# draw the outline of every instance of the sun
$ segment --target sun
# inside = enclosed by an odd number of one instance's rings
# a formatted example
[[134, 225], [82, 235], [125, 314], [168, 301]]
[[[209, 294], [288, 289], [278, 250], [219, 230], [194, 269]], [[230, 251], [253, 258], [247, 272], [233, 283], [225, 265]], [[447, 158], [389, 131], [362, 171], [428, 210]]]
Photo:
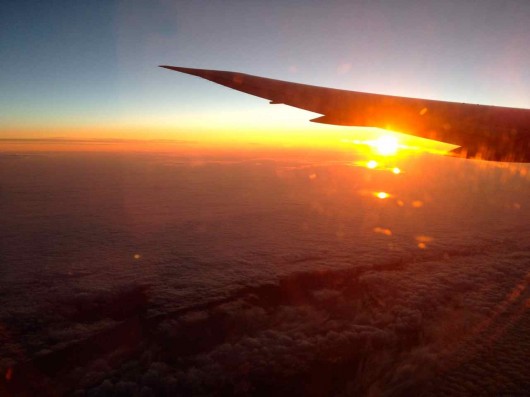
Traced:
[[375, 169], [377, 167], [378, 163], [374, 160], [369, 160], [371, 161], [368, 161], [366, 165], [367, 167], [367, 168], [371, 169]]
[[399, 148], [398, 140], [394, 137], [390, 136], [383, 136], [373, 141], [370, 144], [380, 155], [387, 156], [395, 155]]

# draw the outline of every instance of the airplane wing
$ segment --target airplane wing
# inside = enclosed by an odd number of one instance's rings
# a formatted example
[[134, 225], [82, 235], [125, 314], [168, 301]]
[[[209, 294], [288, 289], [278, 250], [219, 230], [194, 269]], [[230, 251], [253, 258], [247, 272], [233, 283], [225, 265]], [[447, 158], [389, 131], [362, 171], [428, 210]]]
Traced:
[[348, 126], [377, 127], [461, 146], [452, 154], [462, 157], [495, 161], [530, 162], [530, 109], [513, 108], [470, 104], [376, 94], [328, 88], [283, 81], [234, 72], [177, 67], [163, 65], [164, 68], [200, 77], [236, 90], [269, 100], [271, 104], [284, 104], [323, 115], [310, 121], [321, 123]]

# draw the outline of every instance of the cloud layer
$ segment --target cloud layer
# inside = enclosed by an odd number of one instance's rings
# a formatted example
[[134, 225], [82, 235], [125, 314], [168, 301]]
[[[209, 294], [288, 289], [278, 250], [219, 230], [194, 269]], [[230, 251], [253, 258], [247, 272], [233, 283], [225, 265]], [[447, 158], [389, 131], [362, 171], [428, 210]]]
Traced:
[[[525, 374], [514, 345], [525, 345], [524, 332], [527, 320], [530, 210], [522, 199], [530, 194], [526, 168], [490, 168], [452, 159], [420, 158], [399, 166], [405, 171], [398, 176], [341, 164], [262, 159], [216, 161], [154, 156], [64, 155], [0, 157], [0, 207], [6, 216], [0, 229], [3, 266], [0, 276], [3, 305], [0, 309], [0, 369], [11, 377], [2, 388], [32, 391], [43, 385], [60, 393], [77, 389], [78, 395], [190, 395], [399, 395], [476, 392], [493, 358], [508, 356], [502, 373], [511, 382], [487, 384], [493, 393], [521, 390]], [[390, 199], [381, 200], [368, 193], [383, 190], [391, 192]]]

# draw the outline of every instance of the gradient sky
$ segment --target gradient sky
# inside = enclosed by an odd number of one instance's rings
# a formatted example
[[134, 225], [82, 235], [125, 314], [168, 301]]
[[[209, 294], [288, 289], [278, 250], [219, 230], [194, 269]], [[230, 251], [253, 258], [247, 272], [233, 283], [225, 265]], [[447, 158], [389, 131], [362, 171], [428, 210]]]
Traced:
[[503, 106], [530, 107], [530, 23], [530, 2], [526, 1], [406, 1], [222, 1], [105, 1], [97, 2], [21, 1], [3, 2], [0, 14], [0, 138], [48, 138], [181, 139], [190, 140], [215, 139], [225, 134], [253, 139], [256, 133], [266, 136], [281, 136], [287, 129], [293, 133], [312, 135], [335, 130], [344, 135], [345, 128], [317, 125], [307, 122], [313, 114], [281, 105], [269, 106], [266, 101], [230, 90], [199, 79], [157, 68], [162, 64], [236, 71], [297, 82], [354, 90]]

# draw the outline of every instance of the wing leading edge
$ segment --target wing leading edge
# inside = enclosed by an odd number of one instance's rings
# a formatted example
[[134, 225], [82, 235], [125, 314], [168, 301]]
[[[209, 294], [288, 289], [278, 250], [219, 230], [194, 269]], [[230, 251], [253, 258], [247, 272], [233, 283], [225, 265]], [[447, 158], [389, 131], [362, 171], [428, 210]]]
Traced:
[[328, 124], [347, 126], [377, 127], [444, 142], [460, 146], [455, 155], [468, 158], [479, 158], [493, 161], [530, 162], [530, 109], [525, 109], [478, 105], [349, 91], [308, 85], [271, 79], [234, 72], [187, 68], [171, 66], [160, 67], [200, 77], [230, 88], [269, 100], [272, 104], [284, 104], [320, 114], [321, 116], [310, 121]]

